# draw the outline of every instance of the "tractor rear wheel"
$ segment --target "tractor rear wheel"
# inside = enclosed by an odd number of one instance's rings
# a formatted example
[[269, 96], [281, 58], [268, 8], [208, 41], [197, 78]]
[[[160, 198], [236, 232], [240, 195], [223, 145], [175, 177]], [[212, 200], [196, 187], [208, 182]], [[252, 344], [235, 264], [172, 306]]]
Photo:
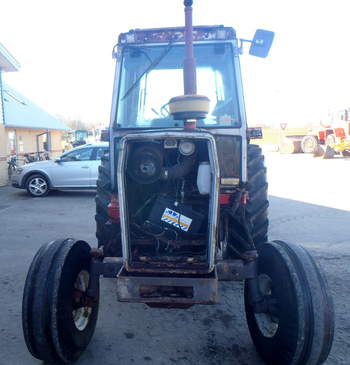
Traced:
[[262, 155], [262, 151], [260, 147], [256, 145], [248, 145], [248, 183], [247, 187], [248, 191], [248, 201], [246, 207], [246, 213], [251, 225], [251, 233], [255, 246], [257, 247], [268, 240], [268, 208], [269, 204], [268, 197], [268, 188], [266, 168], [264, 164], [264, 156]]
[[109, 157], [103, 156], [101, 160], [101, 164], [99, 167], [99, 171], [97, 183], [97, 192], [95, 200], [96, 204], [96, 212], [95, 216], [96, 226], [96, 235], [98, 242], [98, 247], [103, 247], [104, 256], [111, 257], [121, 257], [122, 255], [121, 239], [120, 234], [120, 224], [110, 222], [108, 214], [108, 204], [110, 204], [112, 192], [111, 183], [110, 164]]
[[249, 290], [246, 282], [245, 289], [245, 308], [248, 325], [252, 338], [258, 352], [266, 364], [270, 365], [285, 364], [297, 364], [318, 365], [323, 363], [327, 358], [331, 348], [334, 334], [334, 315], [333, 302], [328, 289], [326, 280], [322, 272], [308, 252], [300, 246], [280, 241], [276, 241], [259, 246], [258, 271], [259, 290], [268, 304], [264, 312], [255, 312], [249, 296]]
[[94, 331], [97, 319], [98, 307], [98, 292], [94, 298], [89, 297], [87, 292], [90, 276], [90, 246], [85, 242], [71, 239], [53, 241], [41, 247], [33, 260], [28, 273], [24, 290], [22, 306], [22, 322], [25, 341], [29, 350], [33, 356], [45, 362], [54, 363], [60, 362], [65, 363], [77, 360], [89, 343]]
[[223, 216], [222, 226], [226, 225], [226, 219], [228, 219], [227, 224], [227, 236], [223, 240], [223, 258], [232, 258], [237, 257], [237, 251], [241, 251], [245, 242], [249, 241], [249, 237], [247, 237], [247, 232], [246, 227], [248, 227], [255, 246], [257, 247], [264, 243], [268, 240], [268, 208], [269, 204], [268, 199], [268, 188], [266, 172], [266, 168], [264, 164], [264, 157], [261, 149], [258, 145], [248, 144], [248, 181], [247, 186], [248, 196], [248, 200], [245, 207], [245, 218], [242, 217], [238, 208], [234, 214], [227, 217]]

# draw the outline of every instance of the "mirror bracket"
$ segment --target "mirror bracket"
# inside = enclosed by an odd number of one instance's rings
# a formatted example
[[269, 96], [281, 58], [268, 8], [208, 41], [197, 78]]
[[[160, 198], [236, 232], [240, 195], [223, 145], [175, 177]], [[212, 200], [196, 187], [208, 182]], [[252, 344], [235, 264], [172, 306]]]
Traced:
[[239, 39], [240, 43], [238, 48], [239, 54], [241, 54], [242, 56], [243, 52], [243, 45], [245, 42], [250, 43], [254, 42], [251, 40], [243, 39], [241, 38]]

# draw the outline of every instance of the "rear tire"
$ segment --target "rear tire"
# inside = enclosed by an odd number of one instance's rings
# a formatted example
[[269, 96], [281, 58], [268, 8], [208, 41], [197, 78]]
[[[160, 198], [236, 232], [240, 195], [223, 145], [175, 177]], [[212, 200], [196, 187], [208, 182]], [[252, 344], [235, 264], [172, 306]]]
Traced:
[[263, 244], [259, 249], [258, 268], [259, 286], [262, 294], [273, 304], [266, 313], [255, 313], [250, 303], [247, 285], [245, 287], [245, 308], [248, 325], [252, 338], [258, 352], [266, 364], [271, 365], [283, 364], [288, 365], [297, 364], [318, 365], [323, 363], [327, 358], [331, 348], [334, 334], [334, 315], [333, 302], [329, 292], [326, 280], [322, 272], [308, 252], [300, 246], [280, 241]]
[[246, 224], [249, 228], [255, 247], [258, 247], [268, 240], [268, 208], [269, 204], [268, 199], [268, 188], [266, 170], [264, 163], [264, 157], [261, 149], [258, 145], [248, 144], [248, 178], [247, 189], [249, 198], [245, 207], [245, 222], [243, 222], [238, 209], [234, 216], [229, 216], [228, 227], [228, 234], [227, 245], [223, 251], [224, 258], [229, 258], [236, 257], [236, 250], [241, 251], [245, 241], [249, 243], [249, 238], [243, 224]]
[[260, 147], [256, 145], [248, 145], [248, 183], [247, 187], [248, 193], [248, 201], [246, 206], [247, 218], [249, 219], [251, 226], [251, 232], [254, 243], [256, 247], [264, 243], [268, 240], [268, 208], [269, 204], [268, 197], [268, 188], [266, 168], [264, 164], [264, 156], [262, 155], [262, 151]]
[[101, 163], [99, 167], [99, 173], [97, 183], [97, 192], [95, 200], [96, 204], [96, 212], [95, 216], [96, 226], [96, 235], [98, 242], [98, 247], [103, 247], [104, 256], [111, 257], [122, 257], [122, 251], [120, 231], [120, 224], [116, 223], [112, 223], [109, 221], [108, 210], [108, 204], [110, 203], [112, 194], [111, 181], [110, 164], [109, 157], [102, 156]]

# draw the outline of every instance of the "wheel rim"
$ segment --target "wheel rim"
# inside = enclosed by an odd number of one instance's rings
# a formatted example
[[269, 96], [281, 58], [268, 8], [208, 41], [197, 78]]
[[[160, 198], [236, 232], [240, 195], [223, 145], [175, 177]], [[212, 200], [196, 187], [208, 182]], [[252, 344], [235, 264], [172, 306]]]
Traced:
[[46, 181], [42, 178], [38, 177], [31, 180], [30, 181], [28, 185], [30, 192], [34, 195], [38, 196], [42, 195], [46, 193], [48, 187]]
[[[279, 320], [275, 313], [273, 314], [269, 312], [263, 313], [256, 313], [254, 314], [257, 325], [263, 336], [269, 338], [273, 337], [276, 333], [278, 329], [279, 325]], [[261, 293], [265, 298], [267, 300], [273, 301], [272, 279], [268, 275], [264, 274], [260, 274], [258, 278], [259, 284], [259, 288]]]
[[307, 150], [311, 150], [315, 148], [315, 143], [313, 139], [309, 138], [307, 140], [306, 138], [305, 145], [305, 146]]
[[91, 315], [92, 311], [92, 307], [88, 304], [87, 290], [89, 282], [89, 274], [85, 269], [79, 272], [74, 285], [73, 302], [73, 308], [74, 308], [72, 312], [74, 324], [79, 331], [83, 331], [87, 326], [90, 320]]

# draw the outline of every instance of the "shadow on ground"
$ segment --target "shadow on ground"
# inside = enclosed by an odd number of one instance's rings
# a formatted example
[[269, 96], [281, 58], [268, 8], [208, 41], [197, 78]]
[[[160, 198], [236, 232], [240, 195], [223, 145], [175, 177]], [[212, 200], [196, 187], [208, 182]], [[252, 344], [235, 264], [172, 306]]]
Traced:
[[[243, 283], [220, 283], [220, 304], [213, 306], [195, 306], [187, 310], [152, 309], [142, 304], [117, 303], [114, 279], [101, 279], [101, 303], [98, 323], [92, 342], [77, 364], [82, 365], [114, 364], [133, 365], [151, 364], [156, 365], [261, 365], [249, 335], [246, 324], [243, 306]], [[0, 309], [0, 346], [2, 353], [0, 364], [22, 365], [41, 364], [31, 357], [24, 344], [21, 327], [21, 299], [25, 276], [34, 253], [44, 243], [55, 238], [73, 236], [95, 244], [94, 192], [54, 192], [46, 198], [24, 199], [27, 193], [7, 187], [7, 204], [11, 206], [0, 214]], [[335, 300], [336, 316], [336, 337], [331, 355], [326, 364], [346, 364], [349, 352], [350, 334], [348, 299], [350, 295], [349, 234], [348, 224], [350, 212], [305, 203], [272, 196], [270, 210], [271, 224], [270, 239], [282, 239], [300, 243], [311, 250], [324, 267]], [[0, 199], [4, 198], [4, 190], [0, 188]]]

